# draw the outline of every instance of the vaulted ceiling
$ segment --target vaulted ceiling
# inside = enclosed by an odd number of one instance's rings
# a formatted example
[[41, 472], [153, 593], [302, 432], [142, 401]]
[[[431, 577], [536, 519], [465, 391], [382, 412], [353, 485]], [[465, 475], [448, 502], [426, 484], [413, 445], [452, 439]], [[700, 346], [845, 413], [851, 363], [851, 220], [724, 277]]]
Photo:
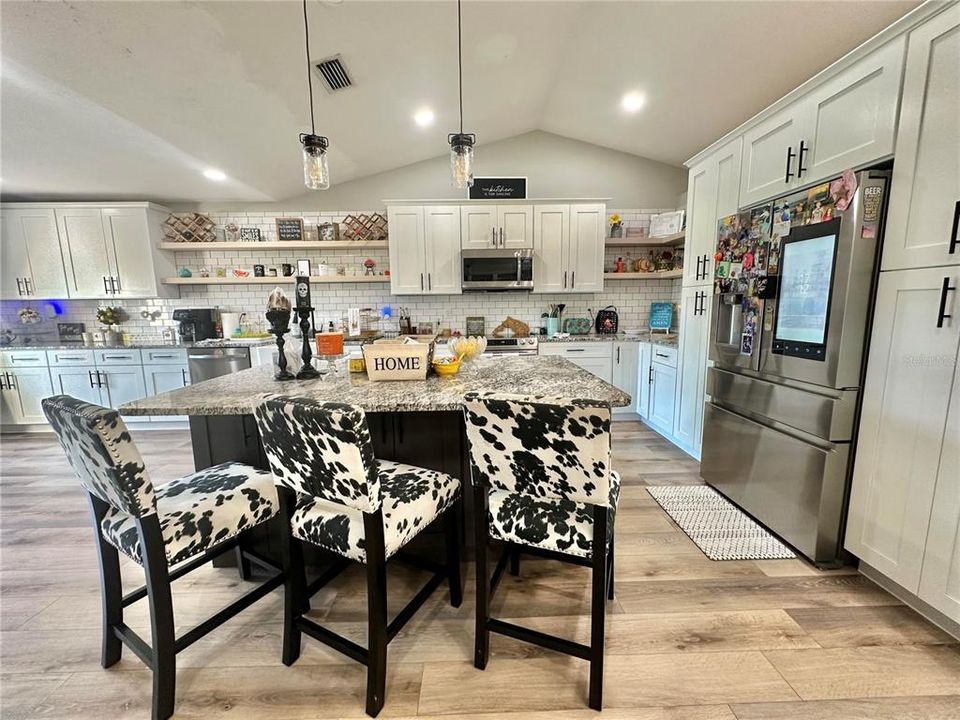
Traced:
[[[212, 200], [271, 201], [302, 193], [297, 134], [309, 129], [301, 3], [286, 0], [242, 2], [25, 2], [6, 0], [0, 6], [2, 73], [0, 80], [0, 187], [5, 195], [56, 198], [146, 198], [169, 201]], [[464, 2], [464, 129], [478, 133], [477, 145], [539, 129], [677, 165], [917, 5], [915, 1], [785, 2]], [[330, 166], [335, 184], [440, 155], [446, 151], [446, 134], [457, 128], [456, 4], [448, 0], [430, 2], [309, 0], [313, 59], [340, 53], [355, 86], [331, 95], [315, 82], [317, 130], [331, 139]], [[646, 97], [643, 109], [630, 115], [619, 106], [622, 94], [633, 91]], [[423, 106], [433, 109], [437, 122], [427, 129], [415, 125], [412, 115]], [[201, 175], [210, 166], [224, 170], [228, 179], [215, 184]]]

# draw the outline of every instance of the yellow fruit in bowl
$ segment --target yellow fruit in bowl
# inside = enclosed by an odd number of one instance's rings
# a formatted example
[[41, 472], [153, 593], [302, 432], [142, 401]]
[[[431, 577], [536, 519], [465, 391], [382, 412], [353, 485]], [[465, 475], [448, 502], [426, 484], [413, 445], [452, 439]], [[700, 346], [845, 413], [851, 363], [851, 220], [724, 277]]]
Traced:
[[432, 364], [434, 371], [439, 375], [451, 375], [455, 374], [459, 371], [461, 362], [463, 355], [459, 354], [455, 356], [446, 356], [433, 359]]

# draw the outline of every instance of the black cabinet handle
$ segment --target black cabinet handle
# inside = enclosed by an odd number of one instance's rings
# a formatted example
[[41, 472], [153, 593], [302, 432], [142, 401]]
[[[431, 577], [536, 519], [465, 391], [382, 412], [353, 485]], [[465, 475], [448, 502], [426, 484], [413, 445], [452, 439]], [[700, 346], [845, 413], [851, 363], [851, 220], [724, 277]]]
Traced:
[[18, 277], [16, 279], [18, 290], [18, 295], [23, 297], [24, 293], [22, 283], [22, 279]]
[[567, 287], [567, 277], [568, 271], [564, 271], [564, 275], [563, 288], [566, 289]]
[[695, 276], [695, 280], [700, 280], [702, 257], [697, 255], [697, 267]]
[[188, 385], [190, 381], [189, 380], [186, 369], [181, 369], [181, 370], [184, 386]]
[[699, 291], [695, 294], [694, 311], [694, 315], [697, 316], [701, 314], [700, 305], [700, 300], [701, 294]]
[[119, 276], [111, 277], [111, 282], [114, 287], [114, 293], [121, 293], [121, 285]]
[[941, 290], [937, 322], [937, 328], [942, 328], [945, 319], [949, 319], [953, 316], [945, 313], [946, 308], [947, 294], [948, 292], [956, 290], [956, 286], [950, 286], [950, 277], [944, 277]]
[[620, 364], [621, 348], [617, 346], [617, 354], [616, 361], [618, 365]]
[[708, 279], [709, 261], [709, 255], [704, 253], [702, 264], [702, 279], [704, 280]]
[[571, 289], [575, 288], [575, 271], [571, 271]]
[[29, 296], [34, 294], [32, 287], [32, 279], [25, 277], [23, 280], [25, 290], [25, 294]]
[[787, 150], [786, 169], [785, 174], [785, 178], [784, 182], [788, 184], [793, 175], [791, 169], [792, 159], [797, 156], [793, 151], [791, 145]]
[[649, 368], [648, 373], [648, 384], [652, 384], [653, 382], [653, 369], [652, 364]]
[[5, 381], [4, 380], [5, 373], [2, 375], [0, 375], [0, 391], [9, 389], [6, 385]]
[[804, 155], [808, 152], [809, 148], [805, 146], [805, 141], [802, 140], [799, 147], [798, 161], [797, 174], [797, 178], [800, 179], [802, 175], [806, 170], [803, 164], [804, 162]]
[[955, 205], [955, 209], [953, 219], [951, 236], [948, 250], [949, 254], [954, 254], [956, 250], [958, 242], [958, 228], [960, 228], [960, 200], [958, 200]]
[[428, 290], [432, 290], [432, 274], [428, 272], [427, 276], [428, 284]]
[[492, 244], [495, 248], [497, 245], [497, 229], [495, 228], [491, 228], [492, 238]]
[[103, 388], [106, 383], [106, 374], [99, 371], [96, 371], [97, 378], [98, 382], [98, 387]]
[[88, 371], [88, 377], [90, 384], [91, 389], [96, 387], [95, 383], [94, 385], [93, 371]]
[[109, 285], [107, 276], [103, 276], [103, 282], [106, 295], [107, 294], [111, 294], [111, 290]]
[[7, 383], [7, 389], [12, 390], [16, 389], [16, 376], [8, 373], [4, 373]]
[[421, 291], [425, 290], [424, 289], [424, 275], [422, 272], [420, 275], [421, 287]]

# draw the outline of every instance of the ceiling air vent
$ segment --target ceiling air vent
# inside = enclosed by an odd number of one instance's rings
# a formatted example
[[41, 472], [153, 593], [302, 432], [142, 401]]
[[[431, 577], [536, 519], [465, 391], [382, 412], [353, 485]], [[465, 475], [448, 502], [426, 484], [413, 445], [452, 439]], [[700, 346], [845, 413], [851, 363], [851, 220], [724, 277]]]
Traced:
[[339, 54], [320, 61], [315, 64], [315, 68], [323, 81], [324, 85], [328, 92], [335, 92], [343, 90], [351, 86], [352, 82]]

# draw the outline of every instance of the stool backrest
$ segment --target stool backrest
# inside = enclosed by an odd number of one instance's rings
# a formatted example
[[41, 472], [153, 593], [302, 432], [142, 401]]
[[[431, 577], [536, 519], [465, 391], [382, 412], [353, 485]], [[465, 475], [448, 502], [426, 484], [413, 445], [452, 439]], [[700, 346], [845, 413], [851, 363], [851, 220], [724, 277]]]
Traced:
[[609, 505], [609, 479], [611, 463], [610, 408], [607, 404], [584, 400], [492, 393], [468, 393], [465, 397], [465, 418], [473, 482], [492, 488], [531, 495], [541, 498], [563, 499], [603, 506]]
[[305, 495], [314, 496], [366, 512], [374, 512], [381, 507], [381, 494], [377, 467], [365, 414], [361, 408], [343, 403], [321, 402], [295, 397], [277, 397], [263, 402], [256, 410], [255, 415], [264, 448], [277, 483]]
[[123, 421], [115, 410], [88, 403], [67, 395], [61, 395], [43, 399], [42, 404], [43, 411], [56, 434], [71, 466], [86, 490], [116, 509], [135, 517], [144, 517], [156, 512], [154, 489], [142, 458]]

